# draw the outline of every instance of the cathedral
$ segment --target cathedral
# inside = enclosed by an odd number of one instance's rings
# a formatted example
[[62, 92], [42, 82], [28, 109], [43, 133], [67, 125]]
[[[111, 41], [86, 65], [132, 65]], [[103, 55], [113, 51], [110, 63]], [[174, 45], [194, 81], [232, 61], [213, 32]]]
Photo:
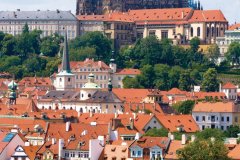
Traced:
[[93, 14], [98, 15], [105, 14], [116, 11], [125, 12], [129, 10], [144, 9], [149, 9], [170, 8], [181, 8], [190, 7], [196, 9], [200, 9], [200, 2], [195, 2], [192, 0], [77, 0], [76, 15], [88, 15]]

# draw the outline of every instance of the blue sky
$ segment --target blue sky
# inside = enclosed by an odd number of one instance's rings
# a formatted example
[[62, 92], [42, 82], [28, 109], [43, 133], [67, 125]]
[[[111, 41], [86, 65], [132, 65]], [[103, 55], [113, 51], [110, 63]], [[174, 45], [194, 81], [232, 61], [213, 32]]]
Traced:
[[[75, 14], [75, 8], [76, 0], [0, 0], [0, 10], [14, 10], [18, 9], [25, 10], [35, 10], [39, 9], [42, 10], [48, 10], [46, 9], [53, 10], [57, 9], [64, 10], [71, 10], [73, 14], [74, 12]], [[240, 0], [201, 0], [202, 3], [204, 7], [204, 9], [221, 9], [223, 12], [226, 18], [229, 20], [230, 24], [234, 23], [236, 21], [240, 23], [240, 10], [239, 12], [240, 6]]]

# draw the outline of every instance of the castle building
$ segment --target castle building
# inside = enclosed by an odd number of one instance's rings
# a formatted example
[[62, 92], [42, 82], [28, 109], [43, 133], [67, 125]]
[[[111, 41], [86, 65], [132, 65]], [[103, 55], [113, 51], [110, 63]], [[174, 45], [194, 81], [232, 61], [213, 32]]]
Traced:
[[84, 15], [88, 14], [89, 15], [94, 14], [98, 15], [100, 14], [104, 14], [116, 11], [125, 12], [129, 10], [144, 9], [149, 9], [170, 8], [180, 8], [191, 7], [195, 9], [200, 9], [202, 8], [199, 1], [198, 2], [194, 2], [193, 0], [146, 0], [77, 0], [76, 14], [79, 15]]
[[11, 34], [14, 36], [22, 33], [22, 30], [25, 24], [28, 24], [29, 30], [30, 31], [37, 30], [41, 30], [42, 32], [41, 36], [43, 37], [47, 36], [51, 36], [52, 34], [57, 33], [63, 36], [66, 31], [67, 31], [68, 39], [73, 39], [79, 34], [78, 31], [78, 22], [75, 16], [69, 11], [62, 11], [58, 10], [54, 11], [22, 11], [19, 9], [16, 11], [1, 11], [0, 14], [0, 31], [4, 32], [5, 33]]

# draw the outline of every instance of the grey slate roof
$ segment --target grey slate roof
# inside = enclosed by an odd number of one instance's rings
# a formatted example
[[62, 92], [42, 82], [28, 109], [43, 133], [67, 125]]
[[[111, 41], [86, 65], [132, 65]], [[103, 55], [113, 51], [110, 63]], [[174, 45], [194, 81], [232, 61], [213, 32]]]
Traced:
[[79, 99], [80, 93], [76, 91], [49, 91], [47, 94], [42, 97], [42, 99]]
[[58, 10], [54, 11], [0, 11], [0, 20], [71, 20], [76, 21], [76, 17], [69, 11], [63, 11]]
[[46, 99], [53, 100], [57, 99], [61, 100], [64, 99], [69, 101], [70, 102], [75, 102], [92, 103], [123, 103], [113, 92], [97, 90], [96, 93], [93, 94], [91, 98], [84, 101], [80, 101], [80, 92], [74, 91], [49, 91], [46, 95], [42, 97], [42, 100], [48, 100]]
[[71, 73], [70, 65], [69, 56], [68, 44], [67, 37], [67, 33], [65, 33], [64, 42], [64, 46], [62, 60], [62, 71], [64, 71], [68, 73]]
[[122, 103], [122, 102], [113, 92], [105, 91], [98, 90], [97, 92], [96, 90], [96, 94], [95, 92], [90, 99], [86, 100], [86, 102], [97, 103]]

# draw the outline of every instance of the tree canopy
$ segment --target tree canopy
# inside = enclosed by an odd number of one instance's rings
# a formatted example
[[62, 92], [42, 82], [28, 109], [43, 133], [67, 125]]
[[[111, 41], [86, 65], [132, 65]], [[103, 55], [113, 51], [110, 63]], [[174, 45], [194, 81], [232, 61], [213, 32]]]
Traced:
[[185, 147], [177, 152], [178, 156], [179, 159], [182, 160], [230, 160], [230, 158], [228, 156], [228, 149], [227, 149], [222, 141], [214, 140], [214, 141], [207, 139], [209, 140], [195, 140], [194, 142], [190, 143]]

